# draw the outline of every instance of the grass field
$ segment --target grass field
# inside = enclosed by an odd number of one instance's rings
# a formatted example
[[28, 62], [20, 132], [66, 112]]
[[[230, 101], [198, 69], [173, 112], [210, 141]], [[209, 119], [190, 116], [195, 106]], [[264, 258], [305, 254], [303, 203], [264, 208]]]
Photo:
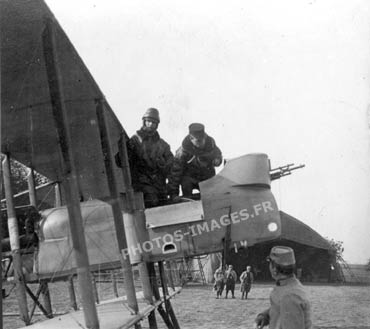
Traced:
[[[269, 306], [269, 294], [273, 286], [272, 284], [254, 284], [247, 300], [240, 300], [239, 284], [236, 286], [236, 299], [216, 299], [211, 285], [189, 284], [183, 288], [182, 292], [172, 300], [172, 304], [182, 329], [246, 329], [253, 328], [254, 319], [256, 314]], [[370, 286], [350, 286], [306, 285], [311, 298], [314, 328], [370, 328]], [[69, 308], [69, 301], [67, 283], [61, 282], [50, 286], [53, 307], [53, 311], [57, 313], [67, 312]], [[4, 329], [15, 329], [24, 326], [18, 316], [5, 316], [18, 311], [14, 290], [10, 296], [3, 300]], [[98, 286], [100, 300], [108, 299], [113, 297], [113, 290], [111, 284], [101, 282]], [[166, 328], [157, 312], [158, 325], [160, 329]], [[41, 321], [44, 317], [38, 316], [32, 321]], [[148, 328], [147, 320], [142, 322], [143, 328]], [[122, 286], [118, 293], [123, 294]]]

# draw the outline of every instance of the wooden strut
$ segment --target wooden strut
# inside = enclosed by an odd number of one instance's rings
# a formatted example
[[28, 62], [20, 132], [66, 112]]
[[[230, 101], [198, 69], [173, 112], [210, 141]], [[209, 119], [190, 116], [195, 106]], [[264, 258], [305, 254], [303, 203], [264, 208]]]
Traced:
[[91, 273], [93, 289], [94, 299], [95, 297], [95, 303], [98, 304], [100, 303], [99, 299], [98, 288], [97, 290], [97, 285], [95, 277], [93, 273]]
[[[38, 291], [37, 297], [35, 296], [27, 285], [25, 285], [26, 289], [26, 290], [28, 294], [31, 298], [33, 301], [35, 305], [37, 305], [44, 315], [49, 318], [50, 318], [54, 317], [48, 313], [48, 312], [38, 300], [39, 295], [41, 292], [42, 288], [41, 285]], [[34, 310], [34, 308], [33, 307], [32, 314], [30, 317], [31, 318], [33, 314]]]
[[[121, 161], [123, 179], [123, 183], [125, 190], [125, 208], [124, 224], [125, 228], [131, 229], [131, 231], [125, 231], [126, 239], [130, 238], [132, 243], [136, 246], [137, 244], [141, 242], [138, 238], [138, 230], [140, 230], [143, 236], [147, 232], [145, 226], [145, 218], [143, 198], [142, 193], [135, 194], [133, 190], [126, 142], [126, 136], [122, 135], [122, 141], [119, 145], [119, 153]], [[150, 304], [153, 304], [153, 296], [148, 271], [147, 266], [142, 254], [140, 254], [130, 261], [138, 265], [138, 267], [145, 300]], [[151, 329], [156, 329], [157, 327], [155, 316], [155, 312], [153, 311], [148, 318]], [[142, 227], [137, 222], [141, 223]], [[146, 238], [149, 238], [148, 234]]]
[[74, 286], [73, 277], [73, 275], [70, 275], [68, 278], [68, 288], [70, 300], [70, 308], [76, 311], [78, 310], [77, 302], [76, 297]]
[[[55, 181], [50, 181], [50, 182], [40, 185], [36, 187], [35, 186], [35, 190], [37, 190], [50, 186], [57, 184], [57, 182]], [[14, 195], [14, 198], [16, 198], [29, 194], [29, 190], [24, 190], [26, 191], [23, 191]], [[1, 202], [5, 202], [7, 200], [5, 199], [1, 199]]]
[[92, 286], [86, 242], [84, 233], [80, 203], [78, 176], [75, 166], [73, 153], [71, 147], [71, 137], [67, 112], [64, 99], [63, 84], [59, 63], [55, 33], [55, 22], [50, 18], [45, 18], [45, 27], [42, 37], [42, 43], [52, 108], [52, 113], [59, 142], [61, 158], [61, 165], [63, 177], [62, 183], [64, 188], [69, 218], [70, 231], [77, 267], [78, 280], [83, 307], [84, 320], [87, 328], [92, 329], [99, 329], [99, 322], [96, 307], [92, 290]]
[[[115, 174], [114, 175], [113, 158], [113, 153], [111, 147], [111, 143], [107, 126], [104, 103], [104, 99], [96, 99], [96, 113], [98, 124], [104, 161], [107, 177], [108, 185], [112, 199], [111, 205], [113, 214], [116, 236], [120, 254], [121, 265], [124, 279], [124, 287], [127, 298], [128, 306], [138, 315], [139, 309], [135, 289], [130, 259], [127, 255], [123, 256], [122, 254], [123, 250], [127, 249], [127, 243], [124, 225], [124, 221], [121, 209], [118, 187]], [[136, 329], [140, 329], [141, 327], [140, 322], [134, 325]], [[127, 174], [123, 168], [122, 172], [127, 175]]]
[[[15, 312], [4, 312], [3, 315], [5, 317], [19, 317], [19, 313]], [[66, 314], [66, 312], [57, 312], [52, 314], [54, 315], [52, 316], [61, 316]], [[35, 311], [34, 315], [40, 316], [44, 314], [41, 312], [36, 312]], [[0, 329], [2, 329], [1, 327]]]
[[[13, 258], [11, 257], [9, 257], [9, 261], [7, 266], [4, 272], [5, 278], [9, 277], [8, 276], [8, 274], [10, 270], [11, 266], [13, 262]], [[0, 243], [0, 247], [2, 247], [1, 245]]]
[[62, 205], [61, 189], [60, 184], [58, 181], [55, 185], [54, 189], [55, 191], [54, 190], [55, 196], [55, 207], [61, 207]]
[[114, 294], [117, 299], [119, 295], [118, 292], [117, 283], [116, 276], [113, 270], [111, 273], [111, 275], [113, 290]]
[[[149, 285], [150, 296], [147, 296], [146, 298], [148, 301], [148, 297], [151, 298], [150, 304], [154, 305], [153, 299], [152, 288], [151, 290], [150, 275], [147, 267], [147, 263], [145, 262], [141, 262], [143, 263], [139, 264], [140, 270], [140, 275], [146, 275], [148, 276], [146, 280]], [[156, 329], [158, 328], [155, 314], [155, 308], [153, 311], [149, 313], [148, 318], [149, 325], [150, 329]]]
[[[152, 305], [150, 305], [141, 310], [138, 315], [137, 315], [127, 323], [124, 325], [119, 328], [121, 329], [127, 329], [131, 328], [134, 324], [135, 323], [139, 321], [148, 316], [148, 314], [154, 311], [160, 307], [163, 302], [163, 301], [159, 300], [161, 301], [157, 301]], [[171, 298], [180, 291], [177, 291], [168, 296]]]
[[[148, 270], [152, 287], [153, 294], [156, 301], [160, 301], [161, 299], [158, 286], [157, 281], [156, 273], [154, 263], [150, 262], [148, 263], [147, 264]], [[163, 308], [161, 304], [157, 306], [158, 311], [166, 325], [168, 329], [174, 329], [174, 327], [171, 320], [166, 312]]]
[[40, 283], [42, 285], [41, 294], [43, 301], [44, 307], [46, 310], [48, 314], [47, 316], [51, 318], [53, 317], [53, 313], [52, 308], [50, 294], [48, 283], [46, 280], [41, 280]]
[[162, 287], [164, 301], [167, 312], [169, 315], [172, 321], [173, 327], [175, 329], [180, 329], [180, 327], [173, 309], [170, 300], [166, 297], [168, 294], [167, 282], [164, 269], [163, 261], [159, 261], [158, 264], [160, 276]]
[[8, 153], [4, 159], [2, 165], [4, 186], [6, 199], [8, 222], [9, 235], [12, 254], [14, 274], [14, 279], [16, 286], [16, 292], [20, 313], [21, 319], [25, 322], [26, 326], [30, 324], [30, 320], [28, 310], [26, 291], [25, 282], [24, 276], [22, 270], [22, 262], [21, 257], [18, 224], [15, 211], [13, 199], [13, 191], [12, 187], [11, 178], [10, 159]]
[[29, 198], [30, 204], [36, 208], [37, 210], [37, 199], [35, 186], [34, 177], [34, 172], [32, 168], [29, 168], [29, 170], [27, 176], [27, 181], [29, 194]]
[[[140, 242], [149, 240], [149, 235], [146, 228], [145, 207], [144, 209], [143, 193], [137, 193], [136, 203], [135, 216], [136, 232], [140, 234], [139, 240]], [[148, 272], [147, 262], [143, 258], [138, 265], [138, 267], [143, 289], [144, 298], [149, 304], [153, 305], [153, 293], [150, 280], [150, 276]], [[155, 310], [148, 315], [149, 325], [151, 329], [157, 329], [156, 317], [155, 316]], [[144, 257], [144, 255], [141, 256]]]
[[[37, 304], [35, 303], [34, 303], [30, 312], [30, 319], [31, 321], [34, 314]], [[38, 301], [41, 292], [42, 286], [41, 284], [40, 284], [37, 291], [36, 296], [35, 296], [37, 299]], [[42, 314], [44, 314], [43, 311]]]
[[[39, 289], [43, 300], [45, 311], [46, 309], [47, 314], [45, 314], [48, 318], [52, 318], [53, 316], [50, 294], [47, 281], [45, 280], [41, 280], [40, 285], [40, 289]], [[30, 203], [34, 208], [38, 210], [37, 200], [37, 196], [35, 184], [34, 172], [33, 168], [29, 168], [29, 173], [28, 171], [27, 179], [29, 195], [29, 199]], [[35, 304], [31, 313], [30, 317], [31, 319], [35, 308]]]
[[171, 264], [169, 260], [168, 260], [164, 263], [166, 263], [169, 284], [173, 291], [175, 291], [174, 281], [173, 278]]

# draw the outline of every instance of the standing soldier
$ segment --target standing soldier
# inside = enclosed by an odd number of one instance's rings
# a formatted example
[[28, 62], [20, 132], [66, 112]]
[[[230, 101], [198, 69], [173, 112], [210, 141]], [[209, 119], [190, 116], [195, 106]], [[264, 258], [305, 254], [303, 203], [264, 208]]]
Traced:
[[[132, 180], [132, 184], [135, 191], [143, 192], [145, 205], [147, 208], [165, 204], [167, 199], [166, 181], [173, 163], [173, 155], [168, 144], [162, 139], [157, 131], [160, 120], [158, 109], [153, 108], [149, 108], [144, 114], [142, 118], [143, 125], [130, 139], [128, 145], [128, 151]], [[117, 165], [121, 167], [121, 163], [118, 152], [116, 156]], [[122, 136], [119, 142], [122, 143]]]
[[251, 266], [247, 266], [245, 271], [241, 274], [240, 278], [241, 286], [241, 290], [242, 294], [241, 299], [247, 299], [249, 293], [253, 282], [254, 280], [253, 274], [251, 271]]
[[290, 247], [282, 246], [276, 246], [271, 249], [268, 259], [269, 263], [269, 268], [271, 275], [276, 282], [276, 286], [272, 291], [270, 295], [270, 308], [259, 314], [255, 321], [257, 328], [262, 328], [267, 325], [271, 328], [298, 329], [312, 329], [311, 308], [307, 294], [304, 287], [294, 275], [295, 263], [294, 251]]
[[234, 292], [235, 290], [235, 284], [237, 279], [237, 275], [235, 271], [233, 270], [233, 266], [231, 265], [229, 265], [228, 269], [225, 273], [226, 287], [226, 293], [225, 297], [227, 300], [228, 296], [228, 292], [231, 291], [232, 297], [233, 298], [235, 298]]
[[191, 198], [193, 189], [199, 189], [199, 182], [210, 178], [215, 175], [215, 167], [219, 166], [222, 162], [222, 155], [220, 150], [216, 145], [214, 139], [206, 134], [204, 125], [199, 123], [192, 123], [189, 127], [189, 133], [184, 139], [181, 146], [177, 151], [175, 157], [171, 175], [169, 181], [169, 193], [172, 200], [179, 195], [179, 185], [181, 185], [183, 197]]
[[221, 264], [216, 270], [214, 274], [215, 283], [214, 284], [214, 288], [216, 291], [216, 299], [222, 298], [221, 297], [224, 287], [224, 280], [225, 278], [223, 269]]

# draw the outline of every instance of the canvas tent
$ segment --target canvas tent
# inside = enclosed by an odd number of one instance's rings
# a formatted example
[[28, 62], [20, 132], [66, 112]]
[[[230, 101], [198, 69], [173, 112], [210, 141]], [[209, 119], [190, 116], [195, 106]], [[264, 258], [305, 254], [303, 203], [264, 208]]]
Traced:
[[[272, 247], [276, 245], [284, 245], [292, 247], [295, 251], [297, 263], [297, 268], [302, 281], [325, 282], [336, 280], [337, 276], [335, 257], [334, 252], [326, 239], [310, 227], [287, 213], [280, 211], [281, 221], [281, 234], [278, 238], [271, 241], [260, 243], [248, 248], [231, 249], [227, 255], [226, 262], [233, 265], [238, 275], [240, 275], [247, 265], [251, 265], [255, 274], [255, 279], [260, 281], [271, 280], [266, 259]], [[209, 261], [204, 265], [204, 270], [207, 281], [212, 281], [214, 271], [219, 265], [219, 258], [209, 255]]]

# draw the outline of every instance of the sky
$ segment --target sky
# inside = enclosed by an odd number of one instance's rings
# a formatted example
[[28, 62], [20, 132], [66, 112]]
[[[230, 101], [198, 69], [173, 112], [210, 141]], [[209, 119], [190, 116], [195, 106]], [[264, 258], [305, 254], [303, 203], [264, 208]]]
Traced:
[[272, 183], [272, 189], [280, 209], [297, 218], [325, 237], [343, 242], [345, 260], [349, 263], [366, 263], [370, 258], [370, 144], [370, 96], [369, 89], [370, 67], [370, 2], [366, 0], [298, 0], [203, 1], [187, 0], [132, 1], [98, 0], [69, 1], [49, 0], [46, 1], [105, 95], [108, 102], [130, 136], [141, 126], [141, 118], [147, 107], [159, 108], [161, 119], [158, 132], [170, 145], [173, 152], [179, 147], [191, 122], [204, 122], [208, 134], [213, 137], [227, 159], [255, 152], [268, 154], [273, 168], [290, 163], [305, 164], [305, 168]]

